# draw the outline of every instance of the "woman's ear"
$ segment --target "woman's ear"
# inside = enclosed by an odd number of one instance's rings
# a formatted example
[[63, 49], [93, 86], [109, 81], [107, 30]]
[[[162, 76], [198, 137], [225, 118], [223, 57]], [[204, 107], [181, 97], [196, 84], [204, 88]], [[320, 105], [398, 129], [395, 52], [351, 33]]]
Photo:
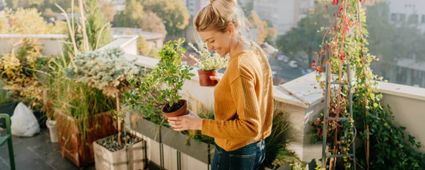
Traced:
[[229, 22], [228, 26], [227, 24], [226, 32], [233, 33], [234, 33], [236, 29], [235, 25], [231, 22]]

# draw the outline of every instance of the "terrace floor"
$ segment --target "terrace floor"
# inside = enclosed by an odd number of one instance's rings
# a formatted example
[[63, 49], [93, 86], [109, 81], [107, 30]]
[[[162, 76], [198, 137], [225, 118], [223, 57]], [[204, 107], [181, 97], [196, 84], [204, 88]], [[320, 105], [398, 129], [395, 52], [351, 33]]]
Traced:
[[[42, 128], [40, 133], [32, 137], [13, 137], [14, 148], [15, 154], [16, 170], [78, 170], [76, 169], [85, 170], [95, 170], [94, 165], [87, 167], [79, 168], [74, 165], [69, 161], [62, 157], [57, 143], [51, 143], [50, 141], [48, 129]], [[7, 144], [0, 147], [0, 170], [6, 170], [10, 169], [8, 152], [7, 148]]]

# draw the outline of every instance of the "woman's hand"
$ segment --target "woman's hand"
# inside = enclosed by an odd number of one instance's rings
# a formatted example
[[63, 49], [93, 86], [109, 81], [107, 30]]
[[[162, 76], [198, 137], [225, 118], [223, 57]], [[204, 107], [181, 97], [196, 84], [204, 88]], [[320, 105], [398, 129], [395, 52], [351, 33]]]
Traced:
[[169, 124], [175, 131], [194, 130], [201, 130], [202, 126], [202, 119], [195, 114], [189, 112], [189, 114], [177, 117], [171, 117], [167, 118]]
[[214, 76], [210, 76], [208, 77], [212, 80], [215, 80], [220, 81], [222, 79], [222, 75], [218, 75]]

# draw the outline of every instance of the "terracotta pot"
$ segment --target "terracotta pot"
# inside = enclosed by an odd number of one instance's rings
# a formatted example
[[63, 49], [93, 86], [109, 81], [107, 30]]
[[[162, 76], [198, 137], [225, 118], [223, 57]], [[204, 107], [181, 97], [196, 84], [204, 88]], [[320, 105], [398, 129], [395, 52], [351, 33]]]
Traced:
[[181, 107], [175, 111], [171, 112], [166, 112], [168, 105], [168, 104], [163, 107], [162, 110], [164, 116], [168, 118], [169, 117], [176, 117], [181, 116], [187, 114], [187, 101], [185, 100], [179, 100], [179, 105], [180, 103]]
[[199, 80], [200, 85], [203, 86], [215, 86], [218, 82], [219, 81], [215, 80], [210, 79], [210, 76], [216, 76], [216, 71], [214, 70], [198, 70]]

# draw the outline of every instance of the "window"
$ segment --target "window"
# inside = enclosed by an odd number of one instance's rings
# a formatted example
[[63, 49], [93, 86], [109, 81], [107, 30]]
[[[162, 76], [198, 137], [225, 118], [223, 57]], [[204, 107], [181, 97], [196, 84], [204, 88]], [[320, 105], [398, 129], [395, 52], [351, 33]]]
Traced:
[[396, 22], [397, 20], [397, 14], [396, 13], [392, 13], [391, 16], [391, 21]]

